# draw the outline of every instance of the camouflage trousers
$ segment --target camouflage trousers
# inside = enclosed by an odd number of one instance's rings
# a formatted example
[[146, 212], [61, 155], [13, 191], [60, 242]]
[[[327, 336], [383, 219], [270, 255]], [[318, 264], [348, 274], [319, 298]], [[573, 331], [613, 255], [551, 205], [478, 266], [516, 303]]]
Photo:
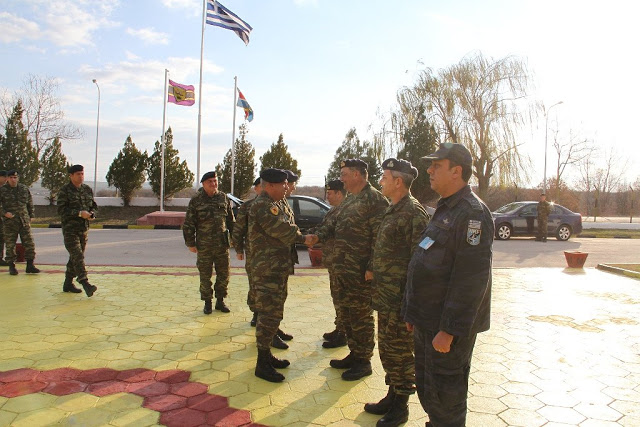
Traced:
[[375, 345], [375, 326], [371, 301], [372, 290], [370, 282], [365, 282], [363, 275], [359, 274], [350, 274], [338, 273], [335, 277], [335, 281], [339, 297], [339, 306], [342, 310], [344, 322], [345, 333], [347, 338], [348, 347], [356, 358], [370, 360], [373, 354], [373, 350]]
[[466, 422], [468, 383], [472, 354], [476, 339], [476, 334], [469, 337], [454, 337], [449, 353], [439, 353], [433, 348], [432, 341], [437, 332], [424, 331], [415, 326], [414, 331], [415, 361], [417, 393], [422, 406], [434, 426], [464, 427]]
[[397, 394], [405, 394], [409, 395], [415, 393], [415, 362], [413, 352], [414, 345], [412, 334], [407, 330], [406, 325], [399, 312], [393, 311], [378, 312], [378, 346], [381, 362], [386, 374], [385, 379], [386, 384], [394, 386]]
[[84, 259], [84, 255], [88, 238], [88, 231], [69, 231], [63, 229], [63, 238], [65, 247], [69, 254], [69, 259], [66, 266], [66, 274], [77, 278], [78, 281], [87, 280], [87, 273]]
[[249, 255], [247, 252], [245, 259], [245, 270], [247, 274], [248, 282], [249, 287], [247, 297], [247, 304], [251, 312], [256, 312], [255, 305], [256, 298], [255, 289], [255, 280], [252, 273], [248, 267], [250, 259], [249, 260]]
[[4, 247], [5, 249], [4, 235], [3, 228], [4, 228], [2, 219], [0, 217], [0, 260], [4, 259], [4, 253], [5, 255]]
[[538, 218], [538, 224], [537, 237], [541, 239], [545, 239], [547, 238], [548, 230], [548, 219], [546, 218]]
[[273, 338], [276, 333], [283, 318], [284, 305], [287, 297], [287, 287], [288, 275], [261, 276], [254, 276], [255, 296], [255, 310], [259, 313], [256, 326], [256, 341], [258, 350], [265, 350], [270, 349], [270, 345]]
[[336, 313], [334, 323], [337, 330], [345, 334], [344, 315], [343, 310], [340, 305], [338, 289], [336, 283], [336, 275], [332, 268], [328, 268], [329, 273], [330, 287], [330, 291], [334, 308]]
[[9, 219], [5, 218], [3, 221], [4, 225], [3, 228], [4, 240], [6, 248], [6, 261], [9, 263], [14, 263], [16, 259], [16, 253], [15, 249], [18, 236], [20, 236], [20, 240], [25, 250], [25, 257], [27, 260], [31, 260], [35, 259], [35, 244], [31, 234], [30, 222], [24, 221], [17, 217]]
[[[197, 257], [197, 267], [199, 271], [201, 300], [209, 300], [213, 299], [215, 291], [215, 298], [225, 298], [227, 295], [227, 291], [230, 273], [230, 261], [228, 248], [219, 246], [203, 249], [198, 248]], [[215, 286], [211, 280], [213, 274], [214, 266], [216, 275]]]

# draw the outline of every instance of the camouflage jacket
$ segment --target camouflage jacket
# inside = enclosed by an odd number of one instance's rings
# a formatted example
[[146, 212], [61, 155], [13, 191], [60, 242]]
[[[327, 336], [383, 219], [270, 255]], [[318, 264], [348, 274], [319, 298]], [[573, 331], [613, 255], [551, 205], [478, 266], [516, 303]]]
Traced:
[[364, 276], [365, 271], [371, 270], [372, 253], [381, 219], [389, 204], [386, 198], [376, 189], [367, 182], [362, 191], [357, 194], [350, 194], [342, 203], [339, 212], [323, 226], [319, 228], [317, 234], [321, 242], [334, 238], [333, 257], [334, 268], [344, 274]]
[[232, 237], [232, 244], [237, 254], [246, 254], [247, 259], [250, 255], [250, 246], [247, 238], [248, 232], [248, 221], [249, 217], [248, 215], [250, 206], [255, 201], [255, 197], [243, 203], [238, 209], [236, 221], [234, 225]]
[[[292, 208], [289, 204], [288, 198], [287, 200], [286, 196], [283, 200], [278, 201], [279, 205], [284, 212], [290, 224], [296, 225], [295, 220], [294, 212]], [[292, 261], [294, 265], [299, 263], [298, 255], [295, 244], [293, 244], [291, 249], [291, 253]], [[291, 274], [294, 273], [293, 269], [292, 267]]]
[[420, 240], [420, 236], [428, 224], [429, 218], [423, 206], [411, 194], [407, 194], [403, 199], [387, 208], [380, 225], [373, 253], [373, 292], [372, 305], [375, 310], [396, 312], [400, 311], [406, 283], [408, 265], [412, 255]]
[[92, 189], [87, 185], [83, 184], [78, 188], [69, 181], [60, 190], [57, 197], [57, 209], [61, 219], [63, 231], [83, 232], [89, 230], [89, 220], [80, 217], [79, 214], [81, 211], [96, 212], [98, 208], [93, 195]]
[[229, 199], [225, 193], [220, 191], [211, 196], [207, 195], [203, 188], [200, 188], [197, 193], [189, 202], [183, 227], [183, 235], [185, 243], [187, 247], [197, 247], [200, 251], [204, 246], [219, 245], [223, 245], [229, 248], [229, 231], [233, 226], [235, 220]]
[[291, 255], [291, 247], [296, 243], [304, 243], [304, 238], [296, 225], [290, 223], [279, 202], [271, 199], [265, 191], [256, 198], [249, 208], [248, 230], [248, 238], [251, 250], [251, 258], [249, 262], [249, 269], [259, 276], [280, 275], [289, 274], [293, 266]]
[[[322, 261], [325, 267], [329, 268], [333, 267], [335, 239], [332, 237], [325, 240], [322, 244]], [[341, 205], [333, 207], [327, 212], [320, 225], [315, 228], [310, 229], [309, 232], [311, 234], [315, 234], [317, 230], [333, 220], [333, 218], [337, 215], [342, 204]]]
[[34, 208], [31, 194], [27, 186], [18, 182], [15, 188], [6, 183], [4, 185], [0, 187], [0, 216], [7, 220], [9, 220], [3, 216], [8, 212], [12, 213], [15, 216], [15, 220], [18, 220], [28, 224], [34, 216]]
[[548, 201], [544, 200], [546, 201], [540, 201], [537, 206], [537, 214], [538, 218], [540, 218], [547, 219], [549, 215], [551, 212], [551, 205]]

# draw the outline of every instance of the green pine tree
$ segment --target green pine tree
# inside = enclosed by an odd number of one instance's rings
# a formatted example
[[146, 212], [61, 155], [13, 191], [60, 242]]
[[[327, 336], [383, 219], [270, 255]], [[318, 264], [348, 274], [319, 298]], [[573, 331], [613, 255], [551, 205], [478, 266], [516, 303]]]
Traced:
[[110, 166], [106, 178], [109, 186], [113, 186], [118, 189], [125, 206], [129, 206], [131, 200], [135, 192], [142, 187], [145, 180], [145, 174], [149, 160], [147, 152], [141, 152], [132, 141], [130, 134], [125, 141], [123, 149], [118, 154]]
[[[239, 126], [239, 136], [235, 142], [234, 182], [234, 195], [241, 198], [249, 191], [255, 179], [254, 175], [256, 167], [255, 158], [255, 150], [247, 138], [248, 130], [245, 123]], [[231, 191], [231, 168], [232, 152], [230, 149], [225, 156], [222, 165], [218, 164], [216, 167], [216, 172], [219, 177], [219, 190], [227, 193]]]
[[354, 127], [345, 134], [345, 139], [337, 150], [333, 161], [330, 165], [326, 178], [328, 180], [334, 180], [339, 179], [341, 170], [340, 163], [346, 159], [360, 159], [364, 161], [368, 164], [368, 180], [374, 188], [379, 188], [379, 183], [382, 173], [381, 166], [373, 146], [367, 141], [361, 142]]
[[291, 155], [288, 151], [288, 146], [283, 141], [283, 135], [281, 132], [277, 142], [272, 144], [270, 148], [260, 157], [261, 166], [261, 170], [268, 168], [277, 168], [291, 171], [295, 173], [300, 177], [301, 175], [301, 171], [298, 167], [298, 162]]
[[[186, 161], [180, 162], [178, 155], [178, 150], [173, 148], [173, 137], [171, 128], [169, 127], [165, 134], [165, 169], [164, 192], [164, 199], [167, 200], [181, 190], [192, 186], [194, 181], [194, 175], [188, 168]], [[153, 152], [149, 159], [147, 170], [149, 181], [153, 192], [159, 199], [160, 195], [161, 169], [161, 142], [156, 140]]]
[[58, 191], [69, 181], [68, 174], [68, 167], [70, 166], [65, 155], [63, 154], [60, 139], [56, 137], [50, 145], [46, 146], [40, 161], [42, 168], [41, 181], [41, 185], [49, 191], [48, 199], [51, 205], [55, 205]]
[[18, 171], [21, 183], [30, 186], [38, 179], [40, 166], [37, 152], [28, 136], [28, 132], [25, 128], [22, 121], [23, 109], [21, 102], [18, 101], [7, 121], [5, 127], [5, 133], [4, 138], [0, 139], [0, 169], [9, 170], [14, 169]]

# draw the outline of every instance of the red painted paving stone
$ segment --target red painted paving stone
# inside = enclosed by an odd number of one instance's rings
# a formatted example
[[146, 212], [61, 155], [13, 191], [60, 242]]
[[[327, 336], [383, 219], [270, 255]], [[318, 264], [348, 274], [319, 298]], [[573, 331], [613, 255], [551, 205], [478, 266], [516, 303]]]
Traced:
[[58, 382], [62, 381], [75, 380], [82, 371], [72, 368], [60, 368], [41, 372], [37, 375], [36, 380], [46, 382]]
[[118, 393], [125, 392], [129, 383], [117, 380], [112, 380], [91, 384], [87, 389], [87, 393], [100, 397]]
[[170, 427], [176, 426], [185, 427], [196, 427], [206, 423], [206, 414], [203, 412], [187, 408], [183, 408], [167, 412], [161, 413], [160, 419], [160, 423]]
[[155, 381], [153, 380], [149, 381], [135, 383], [131, 383], [127, 385], [126, 391], [143, 397], [148, 397], [162, 395], [169, 393], [169, 384]]
[[49, 382], [46, 388], [43, 389], [43, 392], [58, 396], [61, 396], [75, 393], [82, 392], [87, 388], [87, 384], [78, 381], [72, 380], [67, 381]]
[[30, 394], [42, 391], [47, 385], [47, 384], [43, 382], [33, 381], [16, 381], [14, 382], [6, 383], [0, 387], [0, 396], [9, 398], [21, 396]]
[[113, 369], [107, 368], [98, 368], [81, 372], [76, 379], [83, 382], [90, 383], [95, 383], [104, 381], [115, 380], [120, 372]]
[[165, 394], [167, 395], [154, 396], [145, 398], [142, 406], [149, 409], [154, 410], [158, 412], [165, 412], [186, 407], [187, 403], [187, 397], [178, 396], [173, 394]]
[[155, 379], [162, 382], [171, 383], [176, 383], [185, 382], [189, 380], [191, 373], [187, 371], [181, 370], [167, 370], [163, 371], [156, 372]]
[[251, 423], [251, 417], [249, 411], [240, 411], [229, 408], [224, 408], [219, 410], [207, 413], [207, 425], [210, 425], [218, 427], [232, 427], [243, 426]]
[[182, 382], [184, 383], [171, 384], [171, 393], [186, 397], [191, 397], [207, 393], [209, 388], [205, 384], [194, 382]]
[[210, 412], [219, 410], [224, 408], [228, 408], [228, 400], [226, 397], [214, 395], [206, 394], [201, 394], [196, 396], [188, 398], [187, 407], [198, 410], [206, 412]]
[[35, 379], [38, 375], [39, 371], [31, 369], [26, 368], [22, 368], [4, 372], [0, 372], [0, 381], [7, 383], [15, 382], [20, 381], [30, 381]]
[[116, 378], [119, 380], [124, 381], [129, 383], [146, 381], [153, 380], [156, 375], [156, 371], [151, 370], [142, 368], [136, 368], [123, 371], [118, 374]]

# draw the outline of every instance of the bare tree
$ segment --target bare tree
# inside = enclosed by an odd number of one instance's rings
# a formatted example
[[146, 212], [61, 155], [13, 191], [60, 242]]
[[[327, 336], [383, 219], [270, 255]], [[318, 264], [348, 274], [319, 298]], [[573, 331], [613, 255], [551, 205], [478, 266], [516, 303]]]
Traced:
[[82, 137], [82, 132], [79, 128], [64, 121], [64, 113], [61, 107], [57, 93], [58, 89], [58, 83], [55, 79], [48, 77], [42, 77], [30, 74], [25, 77], [22, 87], [11, 96], [3, 96], [1, 100], [0, 117], [3, 125], [7, 121], [13, 107], [19, 99], [24, 109], [24, 123], [29, 137], [32, 141], [39, 157], [43, 150], [51, 144], [56, 137], [62, 140], [72, 140]]
[[626, 170], [626, 162], [623, 163], [614, 150], [610, 150], [605, 153], [604, 157], [599, 160], [600, 168], [596, 162], [598, 160], [594, 154], [596, 151], [594, 150], [580, 162], [580, 171], [581, 177], [578, 184], [581, 190], [585, 192], [587, 211], [587, 216], [592, 215], [595, 221], [602, 211], [602, 206], [608, 206], [611, 194], [620, 184], [623, 178], [623, 171]]
[[556, 154], [556, 166], [555, 195], [554, 200], [559, 202], [559, 196], [561, 179], [567, 167], [577, 165], [592, 153], [595, 148], [588, 139], [580, 136], [571, 128], [567, 136], [560, 133], [557, 127], [553, 132], [553, 140], [552, 144]]
[[415, 116], [419, 106], [424, 105], [428, 121], [434, 124], [445, 141], [464, 144], [471, 152], [473, 159], [473, 173], [478, 182], [479, 197], [485, 197], [492, 179], [497, 179], [499, 184], [520, 182], [528, 178], [529, 160], [517, 148], [523, 144], [517, 141], [517, 130], [531, 118], [521, 108], [530, 86], [530, 76], [525, 62], [511, 55], [497, 60], [484, 57], [480, 52], [462, 59], [459, 63], [436, 72], [429, 68], [422, 71], [413, 87], [402, 89], [398, 95], [401, 114], [408, 117]]

